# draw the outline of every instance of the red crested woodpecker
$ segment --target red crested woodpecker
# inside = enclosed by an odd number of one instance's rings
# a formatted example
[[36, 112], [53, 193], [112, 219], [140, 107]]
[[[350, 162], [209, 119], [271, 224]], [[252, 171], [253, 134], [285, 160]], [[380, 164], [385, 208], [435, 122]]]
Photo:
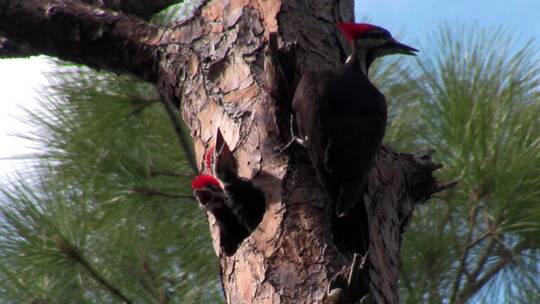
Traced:
[[397, 54], [414, 55], [415, 49], [396, 41], [386, 29], [369, 24], [340, 23], [336, 25], [353, 48], [353, 52], [342, 66], [334, 70], [310, 72], [304, 74], [297, 87], [293, 101], [293, 108], [301, 141], [306, 147], [311, 161], [319, 179], [325, 188], [333, 204], [335, 212], [332, 218], [332, 229], [334, 241], [340, 251], [348, 253], [366, 253], [369, 246], [369, 228], [367, 210], [363, 197], [367, 187], [368, 177], [384, 137], [387, 119], [387, 107], [384, 95], [371, 83], [368, 77], [369, 68], [375, 59], [386, 55]]
[[225, 254], [230, 255], [234, 254], [239, 244], [249, 235], [249, 231], [238, 221], [236, 216], [228, 206], [225, 194], [218, 180], [212, 175], [202, 174], [195, 177], [192, 181], [192, 188], [197, 199], [203, 208], [213, 214], [219, 227], [220, 239], [220, 245]]
[[196, 197], [203, 206], [208, 209], [212, 209], [212, 204], [220, 204], [223, 199], [223, 191], [218, 181], [212, 175], [202, 174], [195, 177], [192, 181], [191, 185], [193, 190]]
[[202, 206], [213, 214], [220, 227], [222, 246], [227, 254], [233, 254], [239, 243], [249, 235], [255, 229], [262, 219], [265, 209], [265, 195], [248, 180], [238, 176], [236, 160], [218, 128], [216, 139], [216, 144], [212, 146], [205, 152], [203, 173], [192, 180], [192, 186], [195, 195]]
[[221, 132], [218, 127], [215, 143], [213, 157], [209, 158], [213, 174], [221, 183], [227, 198], [228, 205], [241, 223], [251, 232], [255, 229], [262, 219], [266, 207], [264, 195], [252, 182], [239, 176], [237, 172], [237, 163]]
[[293, 103], [298, 130], [319, 178], [324, 185], [335, 206], [336, 215], [343, 218], [356, 203], [362, 201], [368, 177], [383, 139], [387, 120], [387, 108], [384, 95], [368, 80], [369, 67], [376, 58], [392, 54], [414, 55], [415, 49], [396, 41], [387, 30], [370, 24], [338, 23], [337, 25], [354, 50], [344, 65], [335, 70], [314, 72], [308, 72], [304, 74], [295, 92]]

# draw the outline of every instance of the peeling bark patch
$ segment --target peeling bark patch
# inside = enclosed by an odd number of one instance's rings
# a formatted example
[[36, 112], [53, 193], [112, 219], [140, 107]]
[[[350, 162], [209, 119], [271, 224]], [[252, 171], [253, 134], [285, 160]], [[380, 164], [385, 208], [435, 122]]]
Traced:
[[179, 38], [177, 42], [184, 44], [189, 44], [191, 43], [202, 36], [202, 30], [201, 26], [199, 22], [193, 22], [188, 25], [180, 28], [177, 37]]
[[251, 100], [257, 96], [258, 87], [255, 85], [250, 85], [249, 87], [241, 89], [228, 93], [224, 95], [223, 100], [226, 103], [235, 103], [233, 102], [240, 103], [251, 103]]
[[273, 255], [276, 249], [272, 245], [275, 241], [279, 235], [281, 225], [281, 221], [279, 220], [282, 216], [279, 204], [269, 204], [266, 211], [264, 216], [259, 226], [259, 228], [256, 232], [257, 234], [253, 241], [256, 247], [261, 253], [264, 257], [268, 258]]
[[[207, 127], [201, 130], [201, 139], [205, 142], [209, 142], [215, 135], [218, 127], [222, 130], [226, 141], [232, 150], [235, 149], [240, 137], [240, 128], [241, 126], [228, 116], [222, 107], [218, 107], [218, 105], [212, 101], [208, 101], [206, 105], [198, 114], [198, 120]], [[201, 154], [200, 158], [202, 158]]]
[[298, 278], [298, 274], [301, 270], [297, 268], [297, 263], [294, 263], [286, 261], [277, 269], [277, 277], [279, 281], [279, 286], [287, 286], [290, 288], [295, 288], [295, 286], [299, 283]]
[[194, 78], [199, 71], [199, 61], [197, 57], [193, 57], [189, 59], [187, 65], [187, 74], [190, 78]]
[[258, 8], [264, 21], [265, 34], [265, 38], [268, 38], [271, 33], [278, 31], [278, 20], [277, 15], [281, 9], [282, 1], [252, 1], [252, 6]]
[[247, 264], [243, 263], [237, 263], [236, 271], [238, 272], [237, 279], [237, 286], [238, 290], [241, 290], [242, 298], [245, 299], [253, 299], [254, 287], [252, 280], [252, 275], [250, 270]]
[[240, 138], [240, 142], [237, 144], [244, 146], [244, 149], [237, 149], [235, 155], [237, 156], [239, 167], [239, 173], [240, 175], [249, 179], [253, 179], [257, 175], [261, 168], [261, 161], [260, 140], [259, 135], [257, 131], [255, 126], [251, 124], [251, 127], [244, 127], [244, 129], [250, 129], [251, 132], [247, 133], [243, 138]]
[[218, 0], [214, 1], [209, 1], [206, 6], [204, 6], [201, 14], [202, 18], [206, 20], [207, 21], [216, 21], [221, 17], [223, 10], [222, 1], [216, 1]]
[[224, 0], [225, 5], [224, 6], [223, 19], [223, 23], [226, 28], [230, 27], [236, 24], [240, 18], [244, 10], [247, 1], [243, 0]]
[[225, 60], [211, 65], [208, 75], [210, 81], [218, 83], [222, 93], [228, 93], [237, 89], [244, 89], [253, 83], [253, 79], [251, 75], [249, 66], [240, 58], [234, 57], [230, 57]]

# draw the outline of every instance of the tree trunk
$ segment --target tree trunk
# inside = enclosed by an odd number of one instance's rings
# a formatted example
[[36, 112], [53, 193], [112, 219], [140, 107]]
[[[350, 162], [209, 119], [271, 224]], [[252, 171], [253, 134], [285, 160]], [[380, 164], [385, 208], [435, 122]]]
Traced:
[[[0, 0], [0, 42], [0, 55], [13, 56], [17, 45], [24, 46], [24, 55], [42, 53], [121, 73], [130, 73], [156, 85], [169, 109], [173, 103], [179, 105], [182, 115], [191, 132], [197, 160], [201, 165], [204, 151], [213, 143], [217, 128], [221, 129], [238, 162], [240, 175], [253, 181], [265, 194], [266, 210], [262, 221], [254, 232], [244, 240], [234, 255], [228, 256], [221, 251], [218, 226], [210, 215], [210, 228], [219, 260], [224, 291], [228, 303], [353, 303], [365, 296], [374, 303], [398, 303], [398, 276], [401, 235], [413, 212], [414, 205], [445, 187], [437, 184], [431, 173], [438, 167], [431, 162], [430, 153], [414, 155], [396, 153], [387, 148], [381, 150], [370, 176], [368, 208], [370, 244], [366, 262], [361, 264], [357, 286], [369, 286], [367, 293], [347, 292], [349, 273], [354, 256], [339, 252], [333, 242], [330, 221], [330, 206], [311, 166], [301, 151], [293, 149], [278, 153], [289, 138], [291, 103], [294, 87], [303, 71], [310, 69], [329, 69], [343, 63], [347, 47], [334, 26], [335, 21], [353, 21], [353, 2], [349, 0], [336, 1], [314, 0], [309, 1], [273, 0], [213, 0], [199, 7], [192, 18], [180, 24], [165, 28], [154, 26], [134, 17], [97, 8], [76, 0]], [[120, 11], [123, 7], [111, 7]]]

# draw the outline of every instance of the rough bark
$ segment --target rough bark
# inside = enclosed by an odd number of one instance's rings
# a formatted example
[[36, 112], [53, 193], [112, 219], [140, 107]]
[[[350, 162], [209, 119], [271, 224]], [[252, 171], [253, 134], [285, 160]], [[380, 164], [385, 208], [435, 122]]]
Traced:
[[14, 43], [25, 44], [31, 48], [31, 52], [49, 55], [84, 64], [99, 69], [108, 69], [121, 73], [131, 73], [147, 81], [156, 82], [158, 75], [159, 52], [156, 46], [162, 37], [163, 30], [140, 20], [117, 13], [100, 9], [83, 3], [79, 1], [57, 1], [33, 0], [28, 1], [0, 0], [0, 36]]
[[140, 18], [144, 19], [148, 19], [154, 14], [159, 12], [165, 8], [173, 4], [180, 3], [182, 0], [82, 0], [97, 7], [118, 11], [140, 17]]
[[[353, 20], [353, 2], [349, 0], [335, 1], [323, 0], [303, 1], [281, 0], [216, 0], [208, 2], [196, 11], [194, 17], [182, 24], [167, 28], [158, 28], [135, 18], [104, 10], [71, 0], [44, 1], [38, 0], [12, 1], [0, 0], [0, 35], [17, 43], [24, 43], [34, 51], [121, 73], [130, 73], [155, 84], [168, 104], [181, 102], [181, 113], [190, 130], [197, 158], [201, 164], [204, 151], [212, 142], [219, 126], [238, 161], [240, 175], [253, 181], [265, 193], [267, 208], [263, 219], [258, 227], [241, 245], [234, 255], [228, 256], [221, 252], [218, 228], [213, 217], [209, 215], [210, 227], [220, 265], [225, 297], [229, 303], [342, 303], [352, 257], [339, 252], [332, 242], [329, 204], [310, 165], [301, 151], [293, 149], [285, 153], [278, 153], [278, 148], [288, 140], [289, 121], [292, 93], [299, 76], [307, 69], [329, 69], [344, 61], [345, 45], [334, 26], [335, 21]], [[398, 277], [401, 236], [413, 212], [415, 203], [423, 202], [433, 193], [443, 189], [431, 175], [437, 166], [431, 163], [430, 154], [413, 155], [396, 153], [384, 147], [370, 176], [368, 209], [371, 241], [367, 262], [358, 280], [370, 286], [370, 299], [375, 303], [398, 303]]]
[[[154, 14], [171, 5], [181, 2], [180, 0], [84, 0], [84, 2], [91, 4], [99, 8], [108, 9], [139, 17], [143, 19], [148, 19]], [[25, 57], [42, 54], [41, 52], [31, 47], [24, 43], [18, 43], [0, 36], [0, 58], [12, 58]]]

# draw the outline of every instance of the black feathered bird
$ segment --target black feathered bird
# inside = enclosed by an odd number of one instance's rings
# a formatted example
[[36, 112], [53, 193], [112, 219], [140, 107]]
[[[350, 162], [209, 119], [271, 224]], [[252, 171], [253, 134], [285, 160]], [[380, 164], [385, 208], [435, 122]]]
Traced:
[[263, 192], [256, 187], [250, 180], [238, 176], [236, 160], [233, 155], [218, 127], [215, 145], [209, 148], [204, 156], [203, 174], [196, 176], [192, 181], [192, 188], [196, 197], [203, 208], [213, 214], [220, 228], [220, 243], [223, 250], [228, 256], [234, 254], [241, 242], [253, 232], [261, 221], [265, 211], [265, 198]]
[[415, 49], [396, 41], [387, 30], [370, 24], [338, 23], [337, 25], [354, 50], [344, 65], [337, 69], [328, 71], [308, 72], [304, 74], [295, 92], [293, 106], [299, 133], [307, 148], [310, 158], [319, 177], [334, 203], [337, 216], [342, 217], [358, 202], [362, 200], [370, 170], [374, 163], [375, 156], [383, 140], [387, 119], [387, 107], [384, 95], [368, 80], [368, 72], [370, 65], [376, 58], [392, 54], [414, 55]]

